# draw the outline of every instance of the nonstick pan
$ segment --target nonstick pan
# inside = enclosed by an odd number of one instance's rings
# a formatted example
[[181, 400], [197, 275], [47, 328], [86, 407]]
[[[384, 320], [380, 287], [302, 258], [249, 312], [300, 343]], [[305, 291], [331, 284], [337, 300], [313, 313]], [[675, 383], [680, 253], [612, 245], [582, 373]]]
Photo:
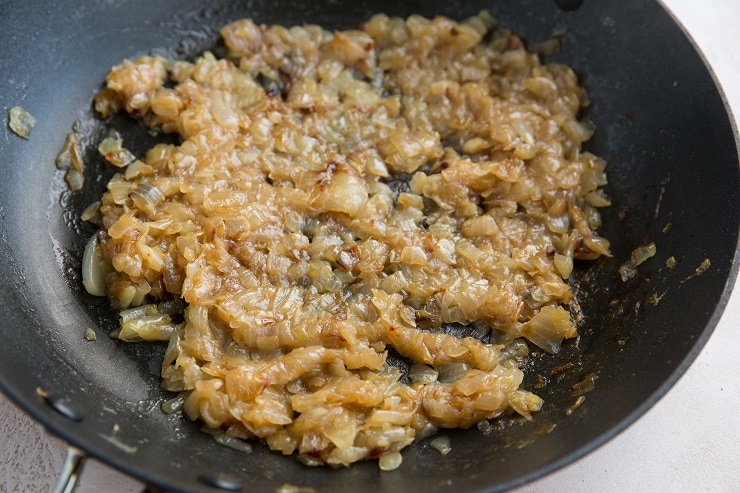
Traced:
[[[739, 174], [736, 135], [714, 82], [693, 46], [658, 3], [645, 1], [601, 2], [569, 2], [565, 1], [475, 2], [229, 2], [161, 1], [9, 3], [0, 7], [2, 107], [23, 106], [39, 120], [27, 142], [6, 131], [0, 145], [0, 278], [5, 288], [0, 294], [0, 388], [49, 430], [86, 453], [148, 483], [172, 491], [216, 491], [221, 488], [271, 492], [285, 483], [312, 487], [317, 491], [497, 491], [521, 484], [576, 459], [601, 444], [639, 417], [675, 382], [708, 339], [737, 272]], [[534, 353], [528, 374], [547, 376], [548, 384], [538, 392], [547, 404], [531, 423], [508, 419], [486, 436], [475, 429], [450, 433], [453, 452], [443, 457], [423, 442], [405, 449], [402, 468], [382, 474], [373, 462], [346, 469], [310, 468], [258, 446], [247, 456], [221, 446], [180, 415], [164, 416], [158, 406], [167, 395], [159, 389], [159, 367], [163, 346], [123, 344], [105, 336], [118, 322], [104, 300], [92, 298], [82, 291], [79, 270], [84, 243], [93, 230], [78, 219], [83, 208], [100, 194], [110, 173], [90, 150], [86, 191], [70, 194], [52, 163], [75, 121], [89, 143], [96, 143], [109, 123], [94, 119], [89, 102], [109, 68], [124, 58], [149, 53], [185, 59], [218, 44], [217, 27], [240, 16], [285, 25], [309, 22], [340, 28], [352, 27], [372, 13], [446, 15], [460, 19], [476, 13], [484, 7], [530, 42], [548, 39], [554, 27], [567, 27], [562, 51], [548, 60], [566, 62], [578, 72], [594, 103], [587, 113], [598, 129], [587, 149], [607, 159], [612, 207], [605, 211], [602, 234], [612, 242], [613, 258], [578, 267], [573, 279], [586, 317], [579, 340], [554, 357]], [[658, 245], [657, 255], [638, 268], [638, 276], [624, 283], [616, 271], [635, 248], [652, 241]], [[158, 139], [122, 118], [114, 122], [140, 152]], [[99, 336], [93, 344], [82, 339], [85, 328], [93, 328]], [[576, 409], [574, 404], [583, 391], [586, 400]]]

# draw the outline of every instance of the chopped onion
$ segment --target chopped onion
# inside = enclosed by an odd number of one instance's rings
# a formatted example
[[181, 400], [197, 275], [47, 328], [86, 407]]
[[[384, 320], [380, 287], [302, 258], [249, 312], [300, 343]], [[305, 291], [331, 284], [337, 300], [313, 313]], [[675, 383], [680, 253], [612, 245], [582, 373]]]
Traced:
[[412, 383], [417, 384], [431, 384], [437, 381], [439, 373], [437, 370], [421, 363], [413, 363], [409, 370], [408, 376]]
[[649, 243], [649, 244], [642, 247], [639, 247], [632, 252], [631, 258], [634, 266], [638, 266], [647, 260], [655, 255], [657, 250], [654, 242]]
[[365, 447], [353, 447], [341, 448], [335, 448], [330, 454], [327, 460], [327, 464], [348, 466], [353, 463], [361, 460], [367, 458], [368, 454], [368, 449]]
[[140, 176], [148, 176], [153, 174], [154, 170], [152, 166], [141, 161], [137, 159], [128, 165], [125, 170], [125, 176], [126, 180], [132, 180]]
[[[583, 243], [586, 247], [592, 251], [604, 256], [611, 257], [610, 248], [610, 242], [604, 238], [596, 235], [593, 235], [588, 237], [584, 238]], [[651, 256], [655, 254], [654, 250], [652, 254], [648, 256], [643, 259], [636, 259], [640, 262], [634, 265], [638, 265]]]
[[576, 337], [576, 332], [575, 327], [568, 313], [561, 307], [544, 306], [530, 321], [525, 324], [523, 331], [523, 335], [529, 340], [546, 351], [553, 354], [559, 352], [561, 344], [564, 338]]
[[512, 391], [509, 397], [510, 405], [514, 410], [527, 419], [531, 419], [531, 412], [540, 410], [544, 402], [540, 397], [530, 392], [519, 389]]
[[307, 486], [297, 486], [286, 483], [282, 485], [275, 490], [275, 493], [316, 493], [316, 491], [313, 487]]
[[69, 187], [73, 191], [77, 191], [83, 188], [84, 182], [84, 178], [81, 172], [72, 168], [68, 168], [65, 174], [65, 181]]
[[611, 201], [610, 200], [602, 189], [598, 189], [588, 193], [584, 198], [587, 204], [593, 207], [605, 207], [611, 205]]
[[88, 241], [84, 251], [82, 263], [82, 269], [83, 285], [88, 293], [95, 296], [105, 296], [104, 271], [103, 265], [104, 261], [103, 256], [99, 246], [97, 232]]
[[88, 205], [84, 210], [81, 215], [81, 219], [84, 221], [91, 221], [97, 217], [101, 203], [100, 201], [96, 201]]
[[125, 204], [134, 188], [133, 184], [125, 180], [123, 176], [117, 173], [106, 186], [115, 204], [120, 205]]
[[473, 137], [464, 143], [461, 150], [466, 154], [471, 155], [480, 153], [491, 145], [485, 140], [479, 137]]
[[575, 120], [571, 120], [564, 124], [563, 129], [569, 137], [578, 142], [584, 142], [588, 140], [593, 136], [594, 130], [593, 126], [588, 123]]
[[546, 98], [557, 94], [557, 86], [551, 79], [544, 77], [532, 77], [522, 81], [522, 85], [535, 95], [542, 98]]
[[438, 377], [439, 382], [446, 383], [452, 383], [457, 381], [464, 376], [469, 369], [470, 368], [468, 364], [463, 362], [456, 362], [438, 366], [437, 368], [439, 372]]
[[329, 211], [342, 212], [348, 214], [351, 218], [357, 215], [367, 200], [368, 194], [367, 184], [358, 177], [342, 172], [333, 174], [327, 188], [322, 197], [322, 206]]
[[184, 404], [185, 400], [185, 394], [181, 393], [175, 397], [163, 401], [160, 407], [163, 413], [169, 415], [173, 414], [181, 410]]
[[[561, 307], [575, 301], [566, 281], [575, 261], [608, 254], [608, 243], [597, 235], [606, 177], [604, 161], [581, 150], [580, 142], [591, 134], [590, 123], [578, 121], [582, 90], [574, 72], [562, 64], [545, 65], [511, 32], [487, 32], [494, 21], [484, 13], [462, 24], [443, 17], [399, 19], [376, 15], [359, 31], [330, 33], [318, 27], [269, 27], [245, 19], [223, 27], [223, 59], [208, 52], [193, 63], [143, 56], [113, 68], [95, 105], [104, 114], [125, 110], [155, 132], [177, 134], [135, 159], [116, 132], [101, 138], [99, 149], [117, 169], [98, 207], [84, 213], [104, 228], [98, 237], [106, 293], [121, 314], [120, 338], [133, 341], [169, 339], [161, 371], [165, 389], [183, 393], [161, 405], [166, 413], [182, 408], [187, 419], [202, 420], [219, 443], [248, 451], [242, 440], [264, 439], [269, 447], [311, 465], [345, 466], [360, 460], [380, 458], [379, 467], [388, 471], [401, 465], [400, 449], [443, 428], [477, 426], [486, 433], [493, 418], [511, 409], [526, 417], [542, 405], [536, 396], [519, 388], [528, 369], [528, 340], [555, 353], [564, 338], [577, 335], [569, 313]], [[59, 165], [77, 172], [70, 144]], [[433, 448], [449, 453], [449, 439], [431, 436]]]
[[570, 226], [570, 221], [569, 217], [567, 213], [560, 215], [556, 216], [552, 216], [548, 215], [545, 220], [546, 223], [549, 230], [555, 233], [562, 234], [568, 233]]
[[528, 48], [529, 50], [542, 56], [549, 56], [555, 54], [559, 52], [561, 48], [559, 39], [553, 38], [540, 42], [529, 43]]
[[379, 468], [383, 471], [391, 471], [396, 469], [401, 466], [402, 460], [402, 455], [398, 452], [388, 452], [380, 456], [379, 461]]
[[485, 435], [486, 435], [490, 434], [493, 430], [493, 428], [491, 424], [488, 420], [481, 420], [476, 423], [476, 426], [479, 431]]
[[384, 163], [380, 157], [376, 155], [371, 155], [367, 160], [365, 164], [365, 169], [368, 174], [385, 178], [389, 176], [389, 173], [385, 163]]
[[570, 275], [573, 269], [573, 258], [568, 255], [562, 255], [555, 252], [553, 262], [555, 267], [558, 273], [563, 279], [567, 279]]
[[655, 255], [657, 250], [654, 241], [646, 245], [636, 248], [631, 254], [630, 260], [622, 264], [619, 268], [619, 272], [621, 277], [624, 282], [636, 276], [637, 272], [636, 267]]
[[80, 172], [82, 171], [84, 166], [81, 149], [80, 138], [76, 133], [70, 131], [67, 135], [63, 146], [55, 161], [56, 167], [61, 170], [72, 168]]
[[153, 208], [164, 200], [164, 196], [161, 190], [155, 186], [143, 184], [136, 187], [129, 195], [129, 196], [133, 201], [136, 206], [143, 210], [153, 210]]
[[225, 433], [216, 433], [212, 435], [214, 440], [219, 444], [238, 451], [246, 453], [252, 453], [252, 448], [250, 444], [238, 438], [229, 435]]
[[55, 161], [57, 168], [61, 170], [66, 170], [65, 175], [65, 180], [72, 191], [80, 190], [83, 186], [84, 182], [83, 174], [84, 164], [81, 149], [79, 136], [74, 131], [67, 134], [63, 147]]
[[123, 141], [115, 131], [108, 135], [98, 146], [98, 150], [105, 158], [108, 162], [117, 167], [124, 167], [136, 160], [136, 157], [127, 149], [123, 147]]
[[707, 258], [705, 258], [701, 263], [695, 270], [695, 275], [702, 275], [711, 265], [711, 261]]
[[8, 124], [11, 130], [22, 138], [27, 139], [29, 138], [31, 129], [36, 125], [36, 119], [21, 106], [17, 106], [8, 109]]
[[482, 236], [493, 236], [499, 233], [500, 231], [493, 217], [489, 215], [482, 215], [464, 221], [461, 226], [461, 233], [467, 237]]
[[524, 143], [532, 145], [536, 142], [534, 132], [530, 124], [525, 121], [518, 119], [514, 120], [512, 125], [517, 133]]
[[130, 342], [143, 341], [168, 341], [176, 327], [171, 321], [170, 315], [165, 314], [161, 314], [157, 309], [156, 305], [151, 304], [125, 310], [120, 312], [121, 322], [120, 332], [116, 335], [120, 339]]
[[527, 344], [521, 339], [516, 339], [507, 344], [503, 349], [500, 354], [500, 358], [499, 362], [502, 364], [507, 361], [511, 359], [515, 359], [524, 357], [529, 354], [529, 350]]
[[430, 441], [429, 445], [436, 450], [442, 455], [448, 454], [452, 449], [450, 439], [448, 436], [439, 436]]
[[410, 265], [427, 265], [427, 257], [422, 247], [416, 246], [408, 246], [403, 248], [401, 252], [400, 260], [405, 264]]
[[484, 260], [484, 256], [483, 252], [479, 249], [469, 240], [463, 238], [458, 240], [455, 244], [455, 252], [459, 255], [468, 259], [475, 262], [481, 262]]

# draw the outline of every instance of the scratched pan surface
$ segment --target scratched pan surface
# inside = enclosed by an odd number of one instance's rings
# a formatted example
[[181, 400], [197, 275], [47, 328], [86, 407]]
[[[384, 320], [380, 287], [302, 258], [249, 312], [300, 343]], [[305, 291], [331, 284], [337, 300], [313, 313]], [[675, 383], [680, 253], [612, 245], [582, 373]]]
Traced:
[[[653, 1], [585, 2], [576, 11], [561, 11], [553, 1], [411, 1], [213, 2], [205, 9], [195, 0], [64, 2], [5, 2], [0, 9], [0, 102], [5, 109], [20, 104], [39, 120], [27, 142], [4, 129], [0, 149], [0, 388], [49, 430], [101, 460], [151, 484], [174, 491], [214, 491], [214, 486], [269, 492], [286, 483], [310, 486], [319, 491], [499, 491], [535, 478], [567, 464], [607, 441], [645, 412], [676, 381], [706, 342], [727, 300], [737, 269], [739, 176], [736, 134], [714, 81], [691, 42], [660, 5]], [[587, 112], [598, 128], [587, 148], [609, 160], [607, 191], [615, 204], [605, 211], [602, 234], [612, 242], [614, 257], [578, 267], [573, 278], [586, 316], [580, 339], [554, 357], [533, 353], [527, 387], [541, 374], [549, 383], [538, 392], [547, 402], [532, 422], [505, 421], [486, 437], [476, 429], [451, 433], [452, 452], [442, 457], [424, 442], [405, 449], [401, 469], [382, 474], [373, 462], [346, 469], [310, 468], [258, 445], [248, 456], [220, 446], [181, 416], [164, 416], [158, 409], [163, 398], [158, 373], [163, 346], [122, 344], [105, 336], [117, 322], [106, 302], [83, 293], [78, 272], [84, 243], [93, 230], [78, 219], [80, 211], [100, 194], [110, 174], [93, 152], [88, 152], [87, 188], [76, 194], [68, 193], [52, 161], [76, 120], [88, 143], [97, 143], [107, 123], [94, 119], [89, 102], [110, 67], [126, 57], [152, 53], [183, 59], [218, 45], [217, 26], [241, 17], [288, 25], [313, 21], [331, 28], [350, 28], [373, 13], [447, 15], [460, 19], [486, 8], [529, 41], [547, 40], [554, 26], [567, 26], [562, 52], [549, 59], [569, 63], [581, 77], [594, 104]], [[635, 248], [651, 241], [658, 245], [657, 255], [638, 268], [638, 276], [625, 284], [616, 271]], [[139, 152], [157, 140], [136, 125], [124, 119], [113, 122]], [[580, 407], [572, 409], [579, 392], [588, 389], [595, 375], [595, 384]], [[98, 341], [86, 342], [81, 335], [88, 326], [98, 333]], [[696, 270], [707, 258], [711, 265], [698, 276]], [[47, 401], [38, 395], [37, 388], [53, 393]], [[671, 256], [677, 261], [672, 269], [665, 264]]]

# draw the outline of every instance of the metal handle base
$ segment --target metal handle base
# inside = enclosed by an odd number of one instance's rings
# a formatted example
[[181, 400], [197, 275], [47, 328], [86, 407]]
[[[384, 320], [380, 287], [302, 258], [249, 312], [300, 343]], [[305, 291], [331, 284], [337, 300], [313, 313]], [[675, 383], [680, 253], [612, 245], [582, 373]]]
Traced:
[[85, 453], [76, 447], [68, 446], [64, 463], [58, 480], [52, 492], [55, 493], [71, 493], [74, 489], [82, 470], [86, 457]]

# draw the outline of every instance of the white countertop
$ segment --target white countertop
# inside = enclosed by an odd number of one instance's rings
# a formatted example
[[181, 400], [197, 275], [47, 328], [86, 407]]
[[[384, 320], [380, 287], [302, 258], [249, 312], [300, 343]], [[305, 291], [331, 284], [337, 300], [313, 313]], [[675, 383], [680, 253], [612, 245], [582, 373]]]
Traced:
[[[636, 423], [604, 446], [575, 463], [542, 479], [518, 489], [516, 493], [549, 492], [683, 491], [740, 492], [740, 332], [740, 287], [737, 286], [713, 335], [695, 362], [670, 392]], [[66, 449], [62, 442], [51, 436], [0, 393], [0, 492], [50, 491], [61, 469]], [[663, 0], [692, 35], [713, 67], [735, 114], [740, 116], [740, 32], [737, 27], [740, 17], [740, 0]], [[77, 493], [108, 492], [112, 493], [141, 492], [143, 485], [94, 461], [87, 461]], [[707, 403], [711, 403], [712, 413], [707, 413]]]

